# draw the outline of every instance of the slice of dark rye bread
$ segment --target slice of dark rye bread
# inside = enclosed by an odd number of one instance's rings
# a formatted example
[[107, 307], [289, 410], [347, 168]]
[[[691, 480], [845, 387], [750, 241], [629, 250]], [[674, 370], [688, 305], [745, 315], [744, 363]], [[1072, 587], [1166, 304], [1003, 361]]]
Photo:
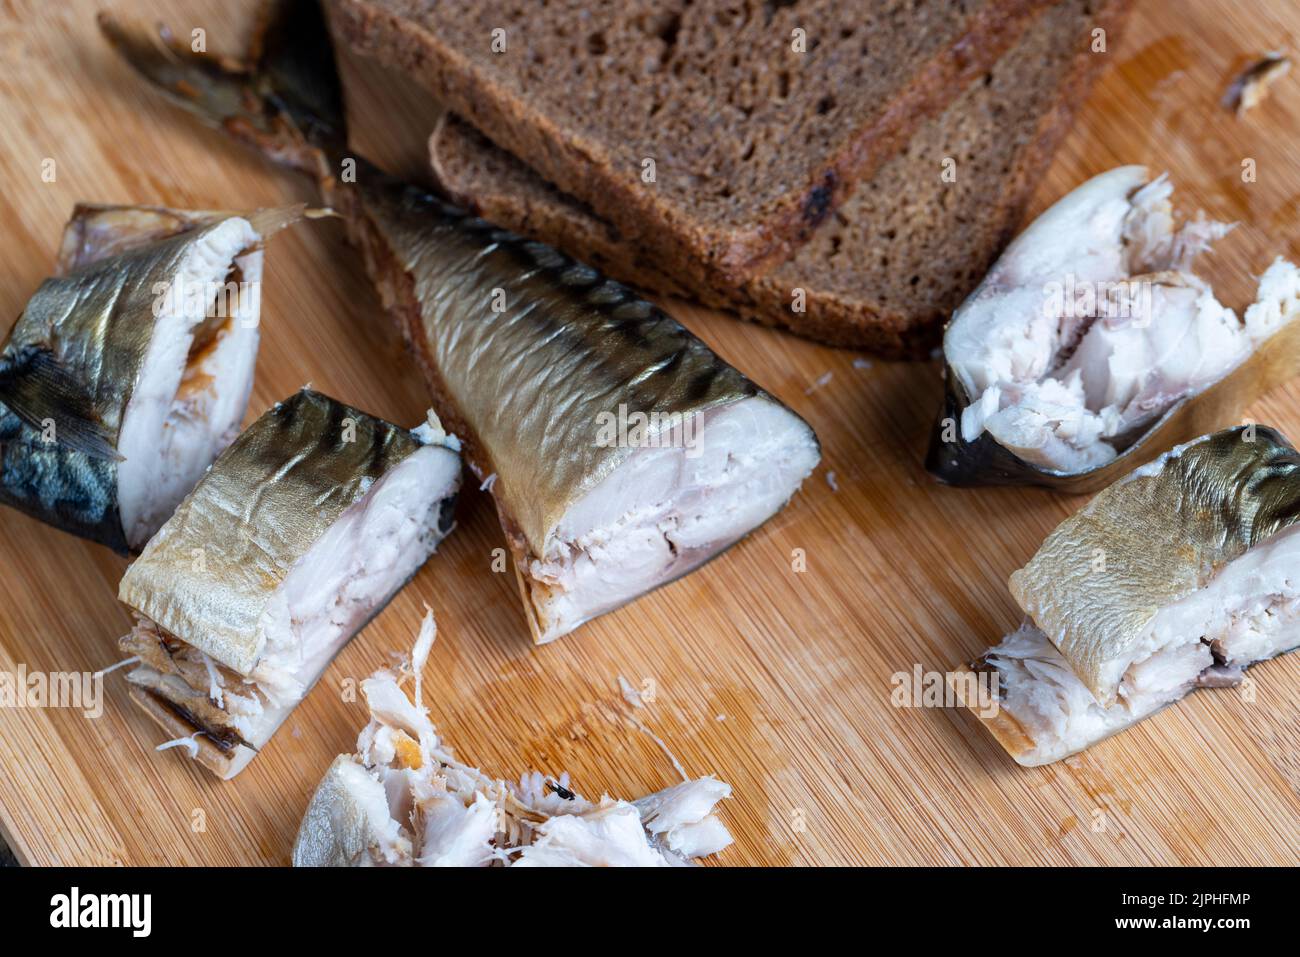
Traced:
[[[504, 148], [643, 244], [655, 247], [659, 259], [698, 284], [733, 285], [786, 261], [856, 186], [903, 146], [919, 123], [948, 105], [1008, 47], [1030, 16], [1051, 0], [628, 0], [604, 5], [574, 0], [338, 0], [334, 28], [353, 47], [405, 72]], [[646, 159], [654, 160], [654, 182], [645, 182]]]
[[[729, 289], [697, 284], [622, 235], [618, 229], [554, 187], [457, 117], [449, 116], [429, 141], [436, 180], [453, 198], [516, 232], [554, 244], [616, 277], [654, 291], [691, 298], [833, 345], [860, 348], [888, 357], [925, 357], [937, 343], [945, 319], [980, 279], [1017, 228], [1033, 188], [1108, 54], [1091, 52], [1096, 28], [1105, 30], [1106, 50], [1112, 50], [1131, 0], [1063, 0], [1040, 16], [996, 65], [941, 114], [921, 127], [901, 154], [887, 164], [821, 228], [795, 258], [766, 276]], [[956, 181], [948, 182], [941, 176], [946, 158], [955, 159]], [[804, 291], [805, 312], [794, 311], [795, 289]]]

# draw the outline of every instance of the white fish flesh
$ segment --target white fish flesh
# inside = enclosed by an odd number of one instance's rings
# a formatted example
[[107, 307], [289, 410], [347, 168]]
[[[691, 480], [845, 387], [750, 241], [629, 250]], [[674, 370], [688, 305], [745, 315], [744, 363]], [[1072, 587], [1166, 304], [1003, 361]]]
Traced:
[[[495, 779], [458, 761], [438, 735], [421, 700], [420, 676], [434, 639], [435, 625], [431, 612], [424, 620], [408, 669], [378, 671], [362, 684], [372, 718], [359, 735], [355, 755], [340, 755], [329, 768], [309, 803], [292, 853], [294, 866], [669, 866], [716, 853], [731, 843], [731, 836], [714, 811], [717, 803], [731, 794], [730, 786], [712, 777], [688, 780], [633, 802], [604, 798], [590, 802], [569, 789], [565, 778], [551, 783], [535, 772], [513, 783]], [[401, 686], [413, 680], [413, 699]]]
[[[1192, 270], [1193, 260], [1231, 227], [1199, 217], [1177, 225], [1171, 201], [1172, 187], [1165, 175], [1150, 181], [1146, 168], [1126, 165], [1093, 178], [1058, 201], [1010, 244], [990, 273], [954, 315], [943, 341], [952, 391], [960, 398], [949, 411], [959, 414], [959, 445], [970, 447], [986, 436], [1011, 455], [1008, 459], [1038, 471], [1040, 481], [1101, 469], [1126, 451], [1182, 400], [1197, 396], [1224, 380], [1300, 312], [1300, 269], [1279, 257], [1262, 276], [1256, 303], [1239, 319]], [[994, 476], [965, 475], [955, 452], [932, 446], [932, 471], [951, 481], [971, 481]]]
[[1054, 531], [1028, 565], [1011, 576], [1011, 592], [1028, 616], [1024, 624], [987, 653], [976, 666], [999, 679], [999, 713], [983, 719], [1016, 760], [1024, 765], [1050, 764], [1131, 725], [1198, 687], [1226, 687], [1239, 683], [1247, 666], [1300, 647], [1300, 456], [1272, 429], [1243, 427], [1218, 433], [1174, 450], [1111, 487]]
[[136, 702], [178, 739], [190, 737], [195, 758], [222, 778], [233, 777], [253, 758], [346, 642], [408, 581], [451, 528], [453, 504], [460, 479], [459, 445], [433, 422], [409, 432], [317, 393], [304, 390], [265, 413], [227, 449], [126, 572], [118, 596], [139, 615], [135, 629], [121, 640], [121, 648], [142, 661], [128, 676]]

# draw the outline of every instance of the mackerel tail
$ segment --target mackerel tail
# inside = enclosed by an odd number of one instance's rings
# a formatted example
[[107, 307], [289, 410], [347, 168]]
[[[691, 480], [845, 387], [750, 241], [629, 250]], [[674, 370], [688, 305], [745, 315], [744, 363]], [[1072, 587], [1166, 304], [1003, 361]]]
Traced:
[[316, 3], [288, 0], [263, 19], [251, 55], [242, 60], [193, 53], [165, 32], [151, 34], [101, 14], [100, 25], [109, 40], [139, 72], [186, 108], [273, 159], [313, 175], [325, 200], [341, 214], [385, 305], [409, 344], [442, 420], [462, 438], [471, 469], [494, 496], [534, 641], [548, 642], [700, 566], [779, 512], [820, 460], [817, 436], [799, 416], [728, 364], [671, 317], [627, 288], [545, 244], [529, 241], [465, 212], [426, 190], [398, 181], [348, 150], [342, 99], [327, 26]]

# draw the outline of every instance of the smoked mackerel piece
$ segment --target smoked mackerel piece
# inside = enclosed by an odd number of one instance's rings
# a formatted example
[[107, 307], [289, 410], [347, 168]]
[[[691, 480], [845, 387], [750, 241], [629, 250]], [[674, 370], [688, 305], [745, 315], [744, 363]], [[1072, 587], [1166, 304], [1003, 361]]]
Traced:
[[[464, 441], [467, 462], [493, 496], [513, 559], [534, 640], [547, 642], [701, 565], [778, 512], [820, 460], [816, 436], [798, 416], [731, 366], [666, 313], [585, 264], [481, 220], [423, 189], [399, 182], [348, 151], [330, 38], [314, 3], [284, 3], [259, 43], [262, 61], [239, 69], [105, 17], [100, 22], [110, 39], [136, 68], [184, 106], [276, 159], [313, 174], [327, 203], [342, 214], [384, 303], [404, 334], [446, 426]], [[355, 177], [336, 176], [346, 162], [355, 165]]]
[[129, 674], [133, 699], [208, 769], [226, 780], [240, 772], [268, 740], [344, 645], [405, 585], [450, 530], [461, 471], [457, 441], [432, 420], [409, 431], [305, 388], [263, 414], [223, 453], [127, 571], [119, 586], [119, 599], [136, 613], [138, 623], [119, 645], [140, 662]]

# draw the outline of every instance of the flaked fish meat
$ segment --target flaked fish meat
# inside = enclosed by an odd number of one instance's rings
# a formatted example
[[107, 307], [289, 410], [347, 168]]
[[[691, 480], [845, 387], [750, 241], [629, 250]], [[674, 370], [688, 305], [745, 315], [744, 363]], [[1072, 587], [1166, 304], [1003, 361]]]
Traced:
[[1281, 257], [1261, 276], [1256, 299], [1240, 319], [1192, 269], [1195, 258], [1230, 228], [1200, 217], [1178, 224], [1172, 205], [1172, 186], [1165, 175], [1152, 180], [1143, 166], [1124, 166], [1096, 176], [1057, 202], [1011, 243], [985, 279], [955, 313], [944, 336], [948, 396], [934, 428], [927, 465], [936, 478], [956, 484], [1040, 484], [1072, 491], [1095, 491], [1173, 445], [1222, 426], [1257, 395], [1290, 376], [1300, 352], [1300, 270]]
[[227, 448], [127, 570], [118, 597], [137, 614], [136, 626], [119, 642], [123, 651], [141, 660], [128, 675], [133, 699], [210, 771], [228, 780], [247, 765], [341, 649], [415, 573], [450, 530], [461, 471], [458, 440], [444, 432], [435, 418], [410, 431], [305, 388], [265, 413]]
[[687, 780], [635, 801], [610, 799], [586, 800], [568, 786], [567, 778], [548, 779], [536, 772], [523, 775], [517, 783], [493, 778], [459, 761], [437, 732], [422, 701], [421, 675], [436, 634], [432, 612], [426, 615], [410, 661], [399, 670], [381, 669], [361, 684], [372, 716], [358, 737], [356, 753], [337, 757], [319, 784], [306, 811], [291, 855], [294, 866], [548, 866], [672, 866], [717, 853], [733, 842], [714, 807], [732, 792], [730, 786], [712, 776]]
[[40, 285], [0, 349], [0, 501], [54, 526], [127, 553], [142, 548], [239, 429], [250, 394], [258, 345], [264, 242], [303, 214], [302, 206], [239, 213], [177, 210], [159, 206], [77, 205], [61, 242], [57, 274]]
[[585, 264], [468, 215], [425, 190], [397, 181], [348, 150], [332, 47], [316, 3], [286, 3], [256, 46], [262, 59], [238, 67], [102, 17], [103, 32], [135, 68], [190, 110], [275, 159], [313, 175], [326, 202], [341, 212], [387, 308], [403, 332], [446, 426], [464, 439], [467, 462], [495, 500], [535, 642], [548, 642], [698, 567], [780, 511], [820, 459], [817, 437], [802, 419], [727, 363], [667, 314]]

